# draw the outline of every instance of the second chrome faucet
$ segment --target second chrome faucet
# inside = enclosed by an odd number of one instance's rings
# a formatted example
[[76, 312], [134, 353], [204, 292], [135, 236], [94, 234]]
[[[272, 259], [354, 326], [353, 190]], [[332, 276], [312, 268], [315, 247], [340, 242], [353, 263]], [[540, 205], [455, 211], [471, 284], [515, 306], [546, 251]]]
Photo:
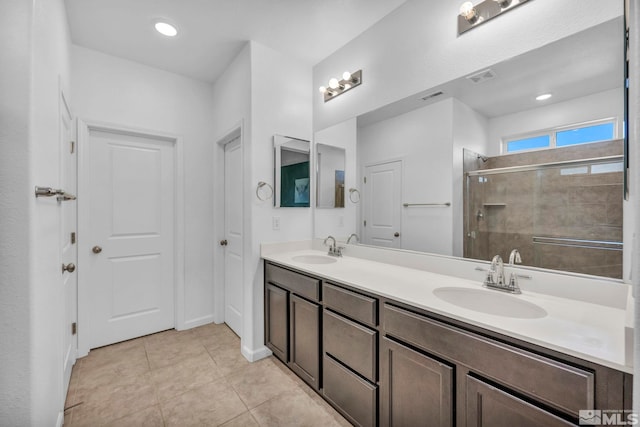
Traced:
[[[510, 278], [507, 284], [505, 280], [504, 269], [504, 264], [500, 255], [495, 255], [492, 260], [490, 269], [487, 273], [483, 286], [487, 288], [498, 290], [515, 294], [520, 294], [521, 292], [517, 280], [518, 276], [515, 272], [511, 272]], [[516, 263], [518, 264], [522, 263], [520, 254], [517, 249], [513, 249], [510, 254], [509, 259], [509, 265], [513, 267]]]

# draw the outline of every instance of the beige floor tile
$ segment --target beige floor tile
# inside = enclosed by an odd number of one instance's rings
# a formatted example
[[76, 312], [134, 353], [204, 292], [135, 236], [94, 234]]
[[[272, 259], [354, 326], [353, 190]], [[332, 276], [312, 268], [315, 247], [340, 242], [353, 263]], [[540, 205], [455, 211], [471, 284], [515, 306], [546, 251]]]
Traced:
[[211, 356], [224, 375], [226, 376], [244, 369], [252, 364], [241, 354], [239, 345], [236, 347], [221, 347], [209, 350], [208, 351]]
[[181, 342], [172, 340], [164, 344], [160, 343], [150, 345], [146, 345], [149, 364], [152, 370], [176, 364], [189, 358], [206, 355], [208, 354], [204, 346], [196, 340], [187, 339]]
[[242, 370], [228, 376], [227, 380], [238, 394], [249, 409], [253, 408], [285, 392], [295, 390], [299, 390], [295, 382], [286, 375], [277, 367], [276, 367], [271, 359], [265, 359], [251, 364]]
[[327, 413], [324, 409], [315, 402], [306, 394], [297, 389], [282, 394], [251, 410], [251, 413], [257, 421], [260, 426], [267, 427], [328, 427], [339, 426], [332, 416]]
[[122, 377], [125, 376], [134, 376], [146, 373], [150, 369], [145, 348], [140, 341], [133, 340], [97, 349], [91, 351], [87, 357], [83, 358], [81, 364], [78, 368], [78, 372], [81, 382], [93, 381], [93, 377], [103, 377], [106, 371], [110, 375]]
[[240, 339], [227, 325], [216, 325], [213, 328], [207, 325], [195, 329], [201, 343], [206, 347], [208, 351], [224, 347], [240, 347]]
[[155, 384], [159, 401], [165, 401], [189, 390], [206, 384], [222, 377], [222, 373], [207, 352], [188, 359], [175, 364], [151, 371], [151, 375]]
[[107, 426], [112, 427], [163, 427], [164, 423], [159, 406], [153, 406], [108, 423]]
[[259, 427], [259, 425], [253, 417], [250, 412], [247, 411], [239, 416], [223, 424], [222, 423], [222, 427]]
[[161, 404], [162, 413], [167, 427], [174, 426], [186, 427], [191, 426], [216, 426], [224, 423], [247, 411], [246, 407], [234, 390], [223, 378], [189, 391]]
[[82, 403], [73, 408], [73, 413], [70, 425], [78, 426], [91, 425], [103, 425], [107, 423], [158, 404], [156, 394], [149, 373], [135, 377], [129, 377], [122, 379], [115, 379], [112, 384], [93, 387], [89, 386], [83, 390], [80, 399]]

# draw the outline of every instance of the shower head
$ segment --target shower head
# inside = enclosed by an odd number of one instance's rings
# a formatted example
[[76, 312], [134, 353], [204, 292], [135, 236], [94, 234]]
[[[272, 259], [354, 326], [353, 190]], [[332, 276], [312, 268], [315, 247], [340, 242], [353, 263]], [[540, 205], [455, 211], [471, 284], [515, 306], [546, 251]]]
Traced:
[[480, 155], [478, 153], [477, 158], [477, 159], [481, 159], [483, 162], [483, 163], [488, 161], [490, 159], [486, 156]]

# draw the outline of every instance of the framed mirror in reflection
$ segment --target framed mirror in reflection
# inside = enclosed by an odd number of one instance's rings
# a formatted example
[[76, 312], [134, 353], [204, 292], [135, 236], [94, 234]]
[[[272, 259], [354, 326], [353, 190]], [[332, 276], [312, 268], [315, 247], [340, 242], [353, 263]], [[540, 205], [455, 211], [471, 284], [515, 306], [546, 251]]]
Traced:
[[316, 143], [317, 197], [316, 208], [345, 208], [345, 149], [321, 143]]
[[311, 186], [310, 165], [310, 141], [279, 135], [274, 135], [274, 180], [275, 184], [274, 193], [274, 205], [277, 207], [310, 207], [310, 190]]
[[[361, 243], [489, 261], [497, 253], [507, 262], [512, 249], [520, 249], [523, 265], [614, 278], [623, 278], [624, 238], [623, 217], [631, 207], [623, 201], [624, 99], [623, 16], [458, 79], [442, 84], [357, 117], [355, 153], [346, 153], [356, 161], [345, 168], [356, 167], [362, 198], [353, 229], [337, 234], [344, 235], [354, 232], [363, 237]], [[376, 173], [390, 179], [374, 183], [388, 192], [389, 197], [375, 197], [382, 192], [371, 189]], [[317, 132], [335, 134], [334, 129]]]

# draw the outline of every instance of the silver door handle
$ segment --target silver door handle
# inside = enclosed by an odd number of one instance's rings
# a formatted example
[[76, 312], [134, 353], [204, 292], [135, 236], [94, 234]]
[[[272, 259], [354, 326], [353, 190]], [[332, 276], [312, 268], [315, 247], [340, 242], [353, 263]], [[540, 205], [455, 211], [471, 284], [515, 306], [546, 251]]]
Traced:
[[65, 265], [63, 262], [62, 267], [62, 273], [67, 272], [72, 273], [74, 272], [76, 268], [75, 264], [71, 263]]

